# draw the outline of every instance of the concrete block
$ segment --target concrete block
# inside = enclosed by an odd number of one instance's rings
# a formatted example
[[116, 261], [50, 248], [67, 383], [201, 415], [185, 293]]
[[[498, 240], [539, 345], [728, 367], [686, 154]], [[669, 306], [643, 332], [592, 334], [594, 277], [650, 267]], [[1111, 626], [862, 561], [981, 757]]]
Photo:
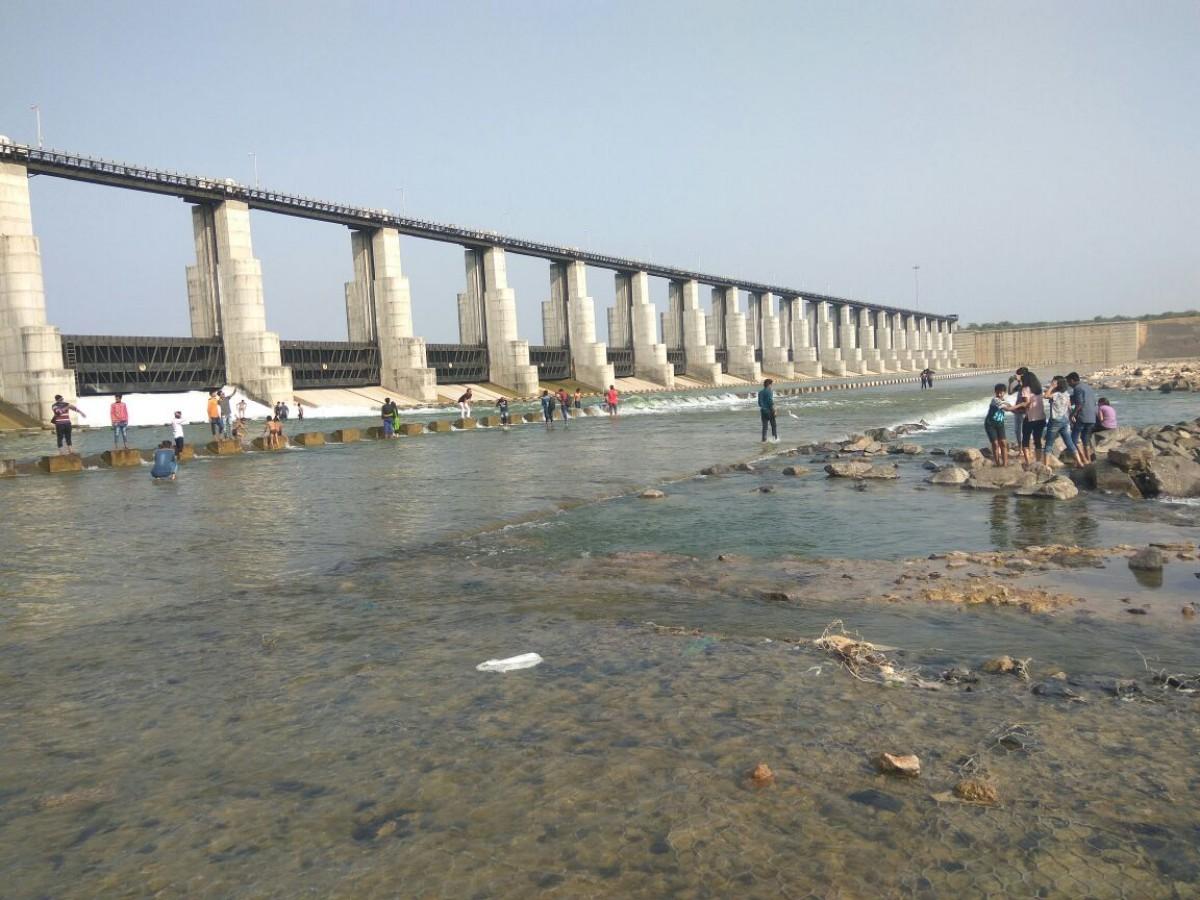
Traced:
[[453, 427], [462, 430], [467, 430], [476, 428], [478, 424], [477, 420], [473, 418], [459, 418], [453, 422]]
[[599, 406], [592, 405], [583, 407], [582, 410], [583, 414], [589, 416], [597, 416], [602, 414], [603, 412]]
[[425, 427], [418, 423], [402, 423], [399, 428], [397, 433], [406, 436], [417, 436], [425, 432]]
[[[276, 452], [285, 449], [286, 445], [286, 440], [283, 444], [276, 446], [267, 446], [267, 437], [261, 436], [253, 439], [251, 444], [254, 449], [259, 451]], [[185, 450], [190, 449], [185, 447]]]
[[219, 439], [208, 442], [207, 446], [207, 451], [212, 455], [219, 456], [232, 455], [242, 453], [244, 449], [241, 441], [230, 439]]
[[378, 426], [372, 426], [367, 428], [364, 433], [364, 439], [375, 440], [382, 439], [385, 437], [383, 425]]
[[38, 463], [40, 471], [49, 474], [57, 474], [71, 472], [81, 472], [83, 468], [83, 459], [75, 453], [69, 455], [57, 455], [43, 456]]
[[325, 434], [318, 432], [307, 432], [294, 435], [293, 442], [301, 447], [310, 447], [321, 446], [325, 444]]
[[141, 455], [137, 449], [116, 449], [110, 451], [106, 451], [101, 454], [102, 464], [109, 467], [140, 467], [142, 460]]
[[359, 441], [361, 437], [361, 433], [359, 429], [351, 428], [346, 429], [339, 429], [332, 432], [328, 436], [328, 440], [335, 443], [347, 443]]
[[0, 461], [0, 478], [13, 477], [17, 476], [17, 467], [16, 460], [10, 459], [4, 459]]
[[428, 431], [436, 433], [449, 433], [452, 429], [452, 424], [450, 420], [438, 420], [428, 423]]
[[483, 427], [499, 427], [501, 424], [500, 416], [496, 415], [490, 415], [482, 417], [478, 420], [478, 424]]
[[83, 469], [92, 469], [106, 467], [103, 454], [91, 454], [82, 458]]
[[536, 412], [524, 413], [523, 421], [527, 423], [537, 423], [543, 421], [543, 414]]
[[[191, 461], [195, 457], [194, 447], [191, 445], [185, 445], [181, 450], [176, 452], [176, 461], [181, 463]], [[149, 459], [153, 460], [153, 450]]]

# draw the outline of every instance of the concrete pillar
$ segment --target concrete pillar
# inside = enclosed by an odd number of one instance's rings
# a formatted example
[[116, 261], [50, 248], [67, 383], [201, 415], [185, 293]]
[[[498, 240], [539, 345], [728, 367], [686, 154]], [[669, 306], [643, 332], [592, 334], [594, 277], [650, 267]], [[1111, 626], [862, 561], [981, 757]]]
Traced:
[[914, 370], [922, 370], [927, 367], [928, 362], [924, 345], [920, 317], [909, 314], [906, 318], [906, 333], [908, 345]]
[[467, 248], [465, 252], [467, 291], [458, 295], [460, 334], [463, 343], [487, 345], [489, 382], [514, 391], [521, 396], [534, 396], [538, 393], [539, 381], [536, 367], [529, 363], [529, 343], [518, 339], [514, 290], [507, 286], [505, 250], [490, 246], [485, 249]]
[[379, 349], [381, 386], [407, 397], [431, 403], [437, 399], [435, 370], [428, 367], [425, 340], [413, 335], [410, 285], [402, 270], [398, 230], [390, 228], [351, 232], [354, 266], [354, 280], [345, 284], [349, 340], [376, 342]]
[[873, 322], [874, 311], [867, 308], [857, 308], [858, 342], [863, 362], [863, 372], [880, 373], [886, 371], [876, 343], [876, 329]]
[[670, 281], [668, 287], [668, 311], [662, 315], [661, 325], [664, 344], [670, 349], [684, 348], [683, 282]]
[[715, 348], [709, 341], [706, 325], [706, 318], [699, 301], [699, 284], [695, 279], [682, 282], [672, 281], [669, 286], [669, 299], [672, 316], [678, 309], [678, 314], [681, 342], [685, 352], [686, 372], [688, 376], [709, 384], [721, 384], [721, 368], [715, 358]]
[[790, 341], [791, 356], [794, 375], [803, 375], [817, 377], [821, 375], [822, 368], [816, 349], [812, 344], [812, 328], [808, 302], [802, 297], [784, 298], [783, 304], [787, 311], [787, 336]]
[[607, 360], [607, 344], [596, 341], [595, 310], [594, 300], [587, 294], [586, 265], [578, 260], [567, 263], [552, 263], [552, 282], [555, 266], [561, 266], [565, 272], [567, 299], [568, 344], [574, 378], [585, 385], [598, 389], [607, 389], [615, 380], [614, 366]]
[[188, 269], [189, 305], [194, 336], [213, 336], [209, 331], [214, 325], [222, 340], [224, 349], [227, 381], [240, 387], [253, 398], [270, 405], [280, 401], [293, 402], [292, 372], [282, 364], [278, 334], [267, 331], [261, 264], [253, 255], [248, 205], [242, 201], [228, 200], [209, 205], [203, 212], [193, 211], [193, 230], [196, 235], [197, 263]]
[[908, 345], [908, 332], [906, 322], [908, 315], [901, 313], [895, 313], [891, 315], [892, 323], [892, 336], [893, 350], [896, 356], [898, 371], [913, 371], [913, 357]]
[[747, 319], [740, 307], [739, 292], [736, 286], [712, 288], [713, 318], [718, 329], [723, 328], [723, 332], [719, 332], [726, 353], [728, 374], [754, 383], [761, 380], [761, 368], [755, 358], [754, 347], [747, 334]]
[[880, 357], [881, 371], [899, 371], [901, 367], [899, 358], [894, 346], [893, 320], [895, 315], [884, 311], [877, 311], [876, 316], [875, 336]]
[[569, 347], [568, 300], [567, 271], [564, 263], [550, 263], [550, 299], [542, 302], [543, 342], [544, 346]]
[[608, 346], [615, 348], [627, 348], [633, 346], [632, 311], [632, 280], [634, 276], [629, 273], [618, 272], [615, 276], [614, 305], [607, 311], [608, 333]]
[[[786, 303], [781, 307], [779, 315], [776, 312], [774, 295], [768, 292], [758, 295], [752, 295], [751, 310], [757, 312], [757, 319], [761, 342], [762, 357], [761, 366], [762, 372], [777, 376], [785, 380], [792, 380], [795, 376], [794, 364], [790, 359], [787, 343], [783, 330], [784, 310], [790, 309]], [[787, 317], [790, 324], [790, 314]]]
[[957, 322], [952, 319], [947, 321], [946, 341], [945, 341], [949, 368], [957, 368], [961, 366], [959, 354], [955, 346], [955, 340], [954, 335], [957, 329]]
[[835, 376], [844, 376], [847, 372], [847, 368], [837, 341], [837, 324], [833, 318], [832, 304], [822, 301], [817, 304], [817, 329], [820, 364], [825, 373]]
[[33, 233], [27, 170], [24, 166], [0, 162], [0, 396], [23, 412], [47, 423], [55, 394], [60, 394], [72, 403], [76, 398], [74, 371], [63, 368], [62, 342], [58, 329], [47, 323], [39, 241]]
[[657, 324], [654, 306], [650, 297], [648, 275], [645, 271], [627, 275], [617, 274], [617, 297], [620, 304], [623, 290], [627, 291], [630, 310], [635, 376], [667, 388], [675, 388], [674, 366], [667, 361], [666, 344], [657, 341]]
[[843, 303], [838, 310], [838, 340], [842, 358], [846, 368], [847, 373], [861, 373], [865, 371], [862, 354], [857, 342], [857, 323], [855, 313], [855, 308]]

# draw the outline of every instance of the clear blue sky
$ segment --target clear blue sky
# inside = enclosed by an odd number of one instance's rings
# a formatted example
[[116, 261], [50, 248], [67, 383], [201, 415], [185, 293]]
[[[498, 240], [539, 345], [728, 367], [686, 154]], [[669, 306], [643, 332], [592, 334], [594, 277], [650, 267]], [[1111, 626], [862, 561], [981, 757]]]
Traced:
[[[976, 320], [1062, 318], [1200, 307], [1200, 3], [1182, 2], [548, 3], [78, 3], [6, 0], [0, 30], [0, 133], [32, 143], [36, 102], [48, 146], [252, 183], [252, 151], [264, 186], [573, 245], [905, 306], [913, 300], [913, 265], [920, 264], [920, 307]], [[32, 183], [35, 223], [42, 245], [51, 320], [68, 333], [187, 334], [184, 269], [193, 255], [188, 207], [176, 200], [38, 177]], [[342, 228], [255, 213], [253, 242], [264, 267], [268, 321], [284, 338], [345, 339], [343, 284], [351, 275], [349, 236]], [[457, 340], [455, 297], [465, 281], [458, 247], [405, 239], [418, 333], [440, 342]], [[546, 263], [509, 256], [523, 337], [541, 343], [540, 302], [549, 295]], [[614, 295], [610, 273], [590, 271], [599, 324]], [[665, 308], [665, 283], [652, 288]]]

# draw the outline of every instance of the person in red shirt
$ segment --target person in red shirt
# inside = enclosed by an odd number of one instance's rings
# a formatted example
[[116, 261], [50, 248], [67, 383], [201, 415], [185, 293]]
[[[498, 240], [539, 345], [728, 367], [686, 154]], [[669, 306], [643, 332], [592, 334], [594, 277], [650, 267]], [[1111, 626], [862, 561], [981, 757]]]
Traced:
[[616, 417], [618, 412], [619, 396], [614, 384], [610, 386], [605, 396], [608, 412], [610, 417]]
[[114, 448], [118, 447], [118, 438], [123, 449], [128, 449], [127, 436], [127, 429], [129, 421], [129, 415], [127, 407], [122, 398], [122, 394], [117, 394], [110, 406], [110, 419], [113, 431]]

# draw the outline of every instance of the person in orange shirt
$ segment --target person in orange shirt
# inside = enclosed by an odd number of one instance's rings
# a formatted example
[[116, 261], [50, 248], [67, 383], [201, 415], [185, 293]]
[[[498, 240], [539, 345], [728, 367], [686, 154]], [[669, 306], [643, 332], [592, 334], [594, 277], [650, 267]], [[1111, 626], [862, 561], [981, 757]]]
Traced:
[[110, 406], [110, 419], [113, 430], [114, 448], [118, 447], [118, 437], [124, 449], [128, 449], [127, 436], [127, 429], [129, 421], [129, 415], [127, 407], [122, 398], [122, 394], [117, 394]]
[[619, 396], [614, 384], [610, 386], [605, 396], [609, 417], [616, 417], [618, 413]]
[[216, 391], [211, 391], [207, 404], [207, 415], [210, 423], [211, 435], [216, 436], [222, 433], [222, 422], [220, 408], [220, 402]]

